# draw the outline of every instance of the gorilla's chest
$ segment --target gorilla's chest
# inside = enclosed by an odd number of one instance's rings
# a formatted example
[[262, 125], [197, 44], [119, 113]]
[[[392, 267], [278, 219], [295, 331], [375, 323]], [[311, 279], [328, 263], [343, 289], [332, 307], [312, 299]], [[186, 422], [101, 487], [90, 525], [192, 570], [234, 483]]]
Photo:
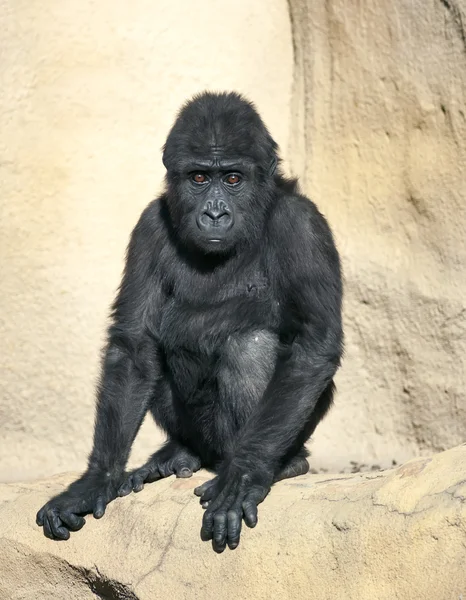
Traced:
[[196, 290], [191, 293], [187, 290], [182, 294], [173, 294], [166, 302], [160, 311], [158, 328], [161, 344], [165, 351], [186, 351], [201, 356], [216, 355], [222, 348], [228, 339], [246, 336], [257, 330], [274, 331], [278, 322], [278, 307], [267, 281], [263, 278], [255, 280], [251, 283], [225, 285], [201, 299]]
[[278, 346], [278, 307], [267, 285], [239, 289], [223, 289], [211, 302], [198, 303], [195, 299], [171, 297], [162, 309], [159, 330], [161, 348], [166, 366], [176, 397], [180, 398], [186, 410], [193, 406], [199, 411], [201, 406], [209, 406], [213, 403], [224, 408], [223, 412], [231, 412], [233, 406], [239, 401], [242, 409], [235, 411], [235, 420], [243, 421], [264, 390], [274, 370]]

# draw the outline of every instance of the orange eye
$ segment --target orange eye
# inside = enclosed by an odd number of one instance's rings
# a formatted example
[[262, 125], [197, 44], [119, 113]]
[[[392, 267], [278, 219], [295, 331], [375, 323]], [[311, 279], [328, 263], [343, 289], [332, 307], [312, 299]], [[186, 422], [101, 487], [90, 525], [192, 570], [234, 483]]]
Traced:
[[240, 179], [240, 177], [236, 174], [230, 174], [227, 178], [227, 183], [231, 185], [233, 185], [239, 183]]
[[193, 181], [197, 183], [205, 183], [207, 180], [206, 176], [204, 174], [200, 173], [197, 173], [193, 175]]

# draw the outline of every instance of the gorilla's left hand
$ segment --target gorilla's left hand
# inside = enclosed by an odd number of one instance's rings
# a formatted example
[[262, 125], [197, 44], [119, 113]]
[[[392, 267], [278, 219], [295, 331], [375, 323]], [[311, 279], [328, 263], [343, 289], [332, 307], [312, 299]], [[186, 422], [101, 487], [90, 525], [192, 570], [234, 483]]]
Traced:
[[219, 553], [225, 551], [226, 543], [232, 551], [238, 546], [240, 537], [243, 517], [247, 526], [251, 528], [255, 527], [257, 523], [257, 507], [265, 498], [269, 492], [273, 481], [273, 474], [262, 471], [247, 471], [234, 467], [227, 467], [218, 476], [196, 488], [193, 492], [200, 497], [200, 502], [205, 510], [201, 531], [201, 537], [203, 541], [212, 540], [214, 550]]

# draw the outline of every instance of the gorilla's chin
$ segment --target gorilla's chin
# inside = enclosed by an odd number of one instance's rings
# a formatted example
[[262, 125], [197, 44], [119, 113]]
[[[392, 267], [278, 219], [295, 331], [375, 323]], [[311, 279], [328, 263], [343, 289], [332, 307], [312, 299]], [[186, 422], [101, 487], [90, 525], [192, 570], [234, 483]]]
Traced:
[[205, 237], [204, 236], [196, 238], [195, 242], [198, 251], [202, 253], [211, 255], [216, 254], [224, 256], [230, 254], [234, 251], [235, 245], [234, 241], [231, 236], [215, 237]]

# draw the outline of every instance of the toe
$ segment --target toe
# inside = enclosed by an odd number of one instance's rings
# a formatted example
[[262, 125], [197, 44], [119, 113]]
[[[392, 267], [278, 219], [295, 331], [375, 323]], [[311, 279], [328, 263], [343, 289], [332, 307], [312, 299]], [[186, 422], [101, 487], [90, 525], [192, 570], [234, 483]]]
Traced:
[[205, 492], [212, 486], [213, 486], [217, 478], [214, 478], [214, 479], [207, 481], [194, 489], [194, 494], [200, 497], [204, 496]]
[[188, 478], [192, 476], [193, 475], [193, 471], [187, 467], [184, 467], [180, 470], [176, 472], [176, 477], [179, 478]]

